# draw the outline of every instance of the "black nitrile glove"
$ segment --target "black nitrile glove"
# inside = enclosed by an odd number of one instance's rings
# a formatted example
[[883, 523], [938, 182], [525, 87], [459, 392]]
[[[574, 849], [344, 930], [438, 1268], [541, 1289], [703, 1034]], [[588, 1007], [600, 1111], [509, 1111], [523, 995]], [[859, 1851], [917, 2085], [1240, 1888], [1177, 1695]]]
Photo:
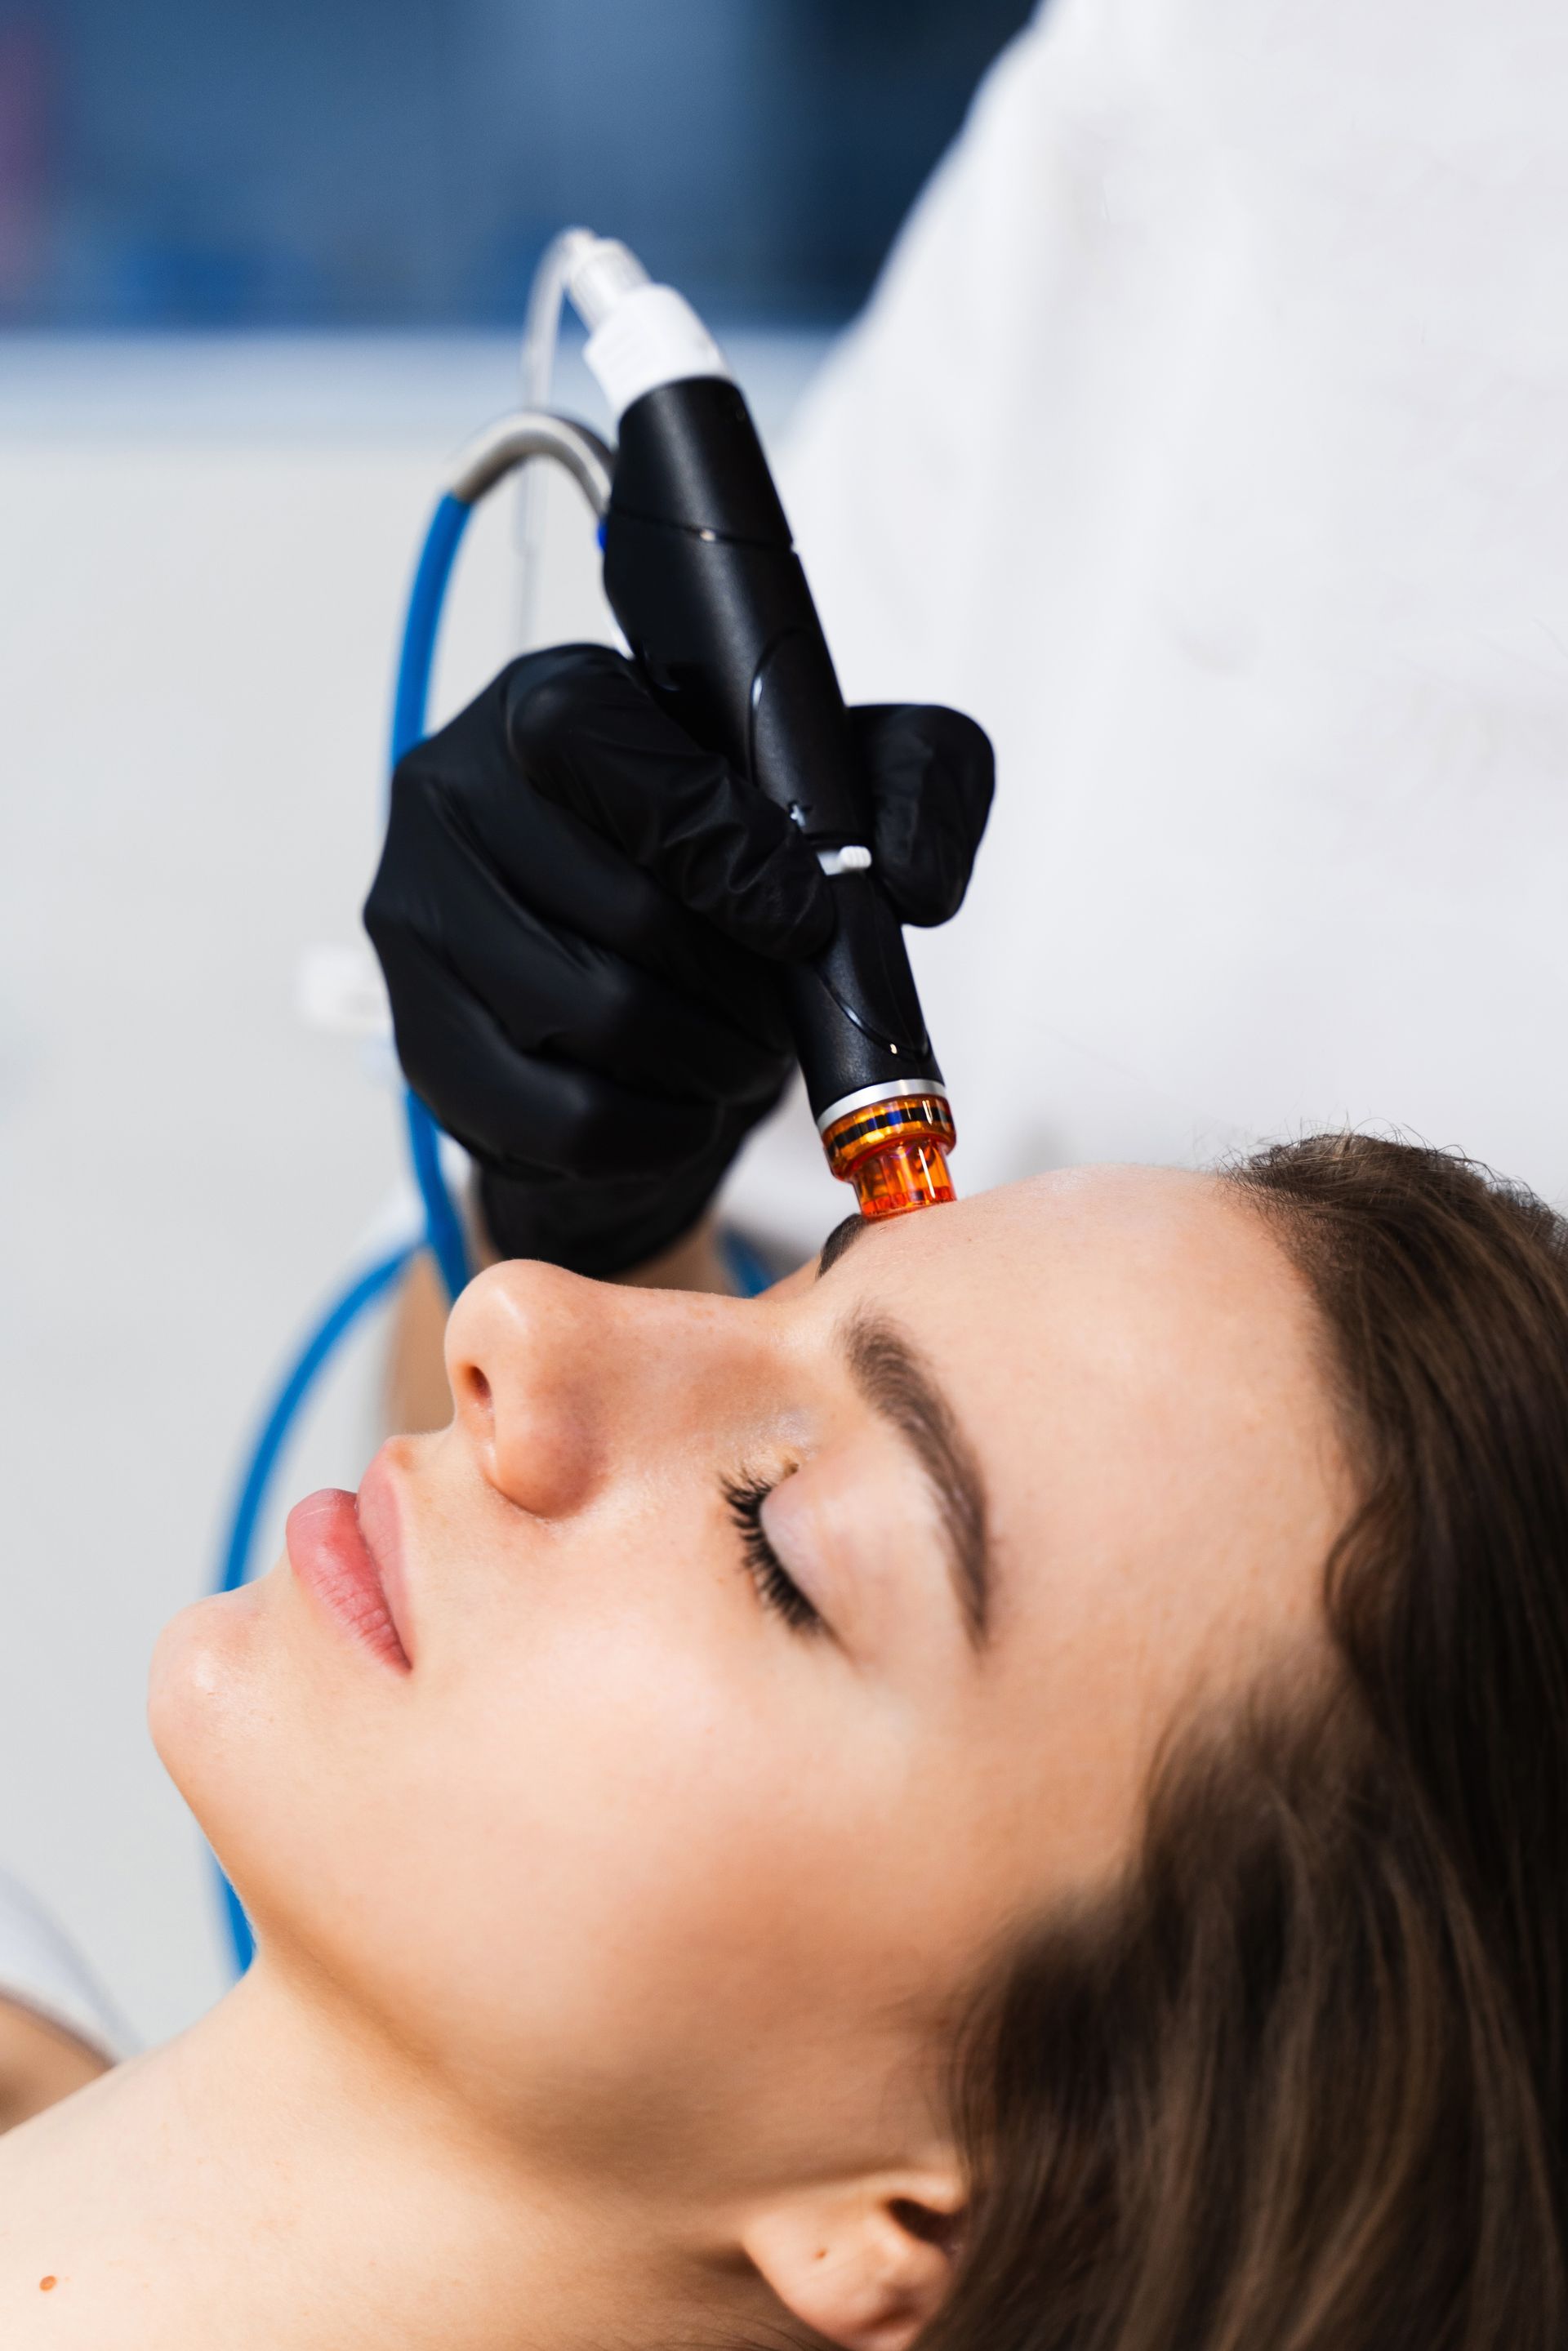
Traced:
[[[778, 966], [821, 950], [832, 933], [832, 886], [784, 813], [685, 735], [656, 705], [632, 665], [608, 648], [579, 644], [517, 660], [456, 719], [402, 759], [393, 778], [389, 833], [363, 915], [389, 987], [400, 1058], [412, 1088], [480, 1164], [483, 1208], [497, 1248], [599, 1276], [622, 1271], [655, 1255], [695, 1225], [748, 1131], [778, 1101], [793, 1066]], [[932, 925], [960, 904], [992, 797], [992, 750], [977, 725], [942, 707], [896, 706], [851, 713], [873, 803], [876, 872], [906, 922]]]

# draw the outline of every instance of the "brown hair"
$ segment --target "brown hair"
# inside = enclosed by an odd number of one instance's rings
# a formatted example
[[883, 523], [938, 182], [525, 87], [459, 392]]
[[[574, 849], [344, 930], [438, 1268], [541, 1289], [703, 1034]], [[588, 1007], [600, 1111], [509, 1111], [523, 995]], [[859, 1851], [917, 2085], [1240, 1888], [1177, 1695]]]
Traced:
[[1361, 1135], [1332, 1135], [1271, 1148], [1227, 1174], [1274, 1227], [1319, 1306], [1361, 1499], [1324, 1572], [1334, 1687], [1311, 1697], [1261, 1684], [1241, 1717], [1193, 1729], [1160, 1767], [1137, 1863], [1114, 1896], [1015, 1953], [967, 2042], [958, 2098], [975, 2189], [956, 2284], [922, 2351], [1538, 2351], [1568, 2342], [1563, 2243], [1568, 2010], [1568, 1227], [1537, 1200], [1453, 1155]]

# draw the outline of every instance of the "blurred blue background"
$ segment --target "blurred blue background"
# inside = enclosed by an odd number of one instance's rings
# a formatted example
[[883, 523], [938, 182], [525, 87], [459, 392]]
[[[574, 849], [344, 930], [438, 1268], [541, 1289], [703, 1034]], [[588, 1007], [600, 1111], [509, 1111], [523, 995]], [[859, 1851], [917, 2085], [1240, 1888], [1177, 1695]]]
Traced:
[[831, 323], [856, 308], [917, 187], [956, 128], [979, 72], [1030, 13], [1028, 0], [0, 0], [0, 321], [80, 329], [508, 325], [519, 316], [531, 267], [549, 235], [570, 219], [633, 235], [647, 262], [722, 319]]

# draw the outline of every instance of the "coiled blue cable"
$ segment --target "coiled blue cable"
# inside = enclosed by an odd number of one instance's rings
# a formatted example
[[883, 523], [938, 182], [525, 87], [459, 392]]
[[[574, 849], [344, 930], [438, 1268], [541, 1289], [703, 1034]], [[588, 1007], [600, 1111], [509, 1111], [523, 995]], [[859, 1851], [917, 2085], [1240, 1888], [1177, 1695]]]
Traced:
[[[361, 1317], [396, 1281], [418, 1250], [411, 1242], [389, 1252], [362, 1270], [321, 1313], [281, 1380], [252, 1447], [234, 1503], [216, 1590], [235, 1590], [250, 1579], [256, 1534], [289, 1434], [326, 1365]], [[424, 737], [434, 652], [450, 575], [472, 507], [449, 494], [439, 502], [428, 529], [410, 593], [395, 688], [391, 747], [392, 767]], [[469, 1268], [464, 1230], [440, 1165], [440, 1129], [427, 1108], [411, 1088], [404, 1098], [411, 1163], [423, 1207], [424, 1240], [454, 1300], [468, 1281]], [[254, 1957], [255, 1937], [235, 1891], [214, 1859], [223, 1915], [237, 1974], [245, 1972]], [[739, 1236], [728, 1235], [724, 1244], [737, 1287], [752, 1296], [770, 1284], [773, 1273]]]
[[440, 622], [454, 562], [472, 508], [448, 493], [438, 503], [429, 526], [410, 592], [395, 687], [391, 745], [392, 765], [424, 737], [429, 688]]
[[[429, 691], [440, 622], [454, 562], [472, 508], [449, 493], [441, 499], [432, 517], [410, 594], [394, 696], [391, 752], [392, 768], [426, 736]], [[452, 1300], [465, 1288], [470, 1270], [462, 1224], [440, 1169], [439, 1128], [424, 1103], [409, 1089], [406, 1098], [406, 1123], [413, 1174], [423, 1204], [427, 1241]]]
[[[402, 1275], [414, 1253], [413, 1246], [405, 1244], [370, 1264], [321, 1313], [276, 1390], [243, 1476], [232, 1515], [218, 1591], [233, 1591], [248, 1581], [256, 1537], [288, 1437], [315, 1384], [340, 1344], [361, 1316]], [[237, 1971], [243, 1973], [254, 1955], [254, 1939], [246, 1914], [222, 1868], [217, 1869], [225, 1917]]]
[[[362, 1316], [398, 1279], [417, 1251], [411, 1243], [390, 1252], [356, 1275], [313, 1324], [277, 1390], [250, 1451], [233, 1505], [216, 1590], [234, 1591], [249, 1580], [257, 1531], [289, 1434], [329, 1361]], [[451, 571], [471, 508], [449, 494], [440, 501], [432, 518], [411, 589], [395, 688], [392, 736], [392, 765], [423, 738], [435, 646]], [[440, 1166], [440, 1129], [426, 1107], [410, 1089], [404, 1099], [411, 1163], [424, 1210], [424, 1237], [450, 1295], [455, 1299], [470, 1277], [463, 1227]], [[235, 1891], [214, 1859], [225, 1922], [236, 1971], [244, 1973], [255, 1953], [254, 1935]]]

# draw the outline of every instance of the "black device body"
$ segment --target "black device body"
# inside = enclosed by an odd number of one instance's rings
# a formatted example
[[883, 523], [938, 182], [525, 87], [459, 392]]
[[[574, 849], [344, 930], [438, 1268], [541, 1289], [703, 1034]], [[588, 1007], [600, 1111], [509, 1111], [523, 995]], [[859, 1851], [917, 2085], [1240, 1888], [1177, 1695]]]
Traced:
[[[642, 396], [623, 414], [604, 541], [604, 590], [618, 622], [655, 695], [695, 739], [718, 752], [788, 812], [819, 850], [871, 842], [870, 821], [841, 691], [813, 601], [748, 409], [733, 381], [704, 376], [662, 386]], [[836, 935], [822, 955], [789, 973], [791, 1025], [814, 1115], [872, 1088], [942, 1087], [896, 915], [872, 870], [835, 877]]]

